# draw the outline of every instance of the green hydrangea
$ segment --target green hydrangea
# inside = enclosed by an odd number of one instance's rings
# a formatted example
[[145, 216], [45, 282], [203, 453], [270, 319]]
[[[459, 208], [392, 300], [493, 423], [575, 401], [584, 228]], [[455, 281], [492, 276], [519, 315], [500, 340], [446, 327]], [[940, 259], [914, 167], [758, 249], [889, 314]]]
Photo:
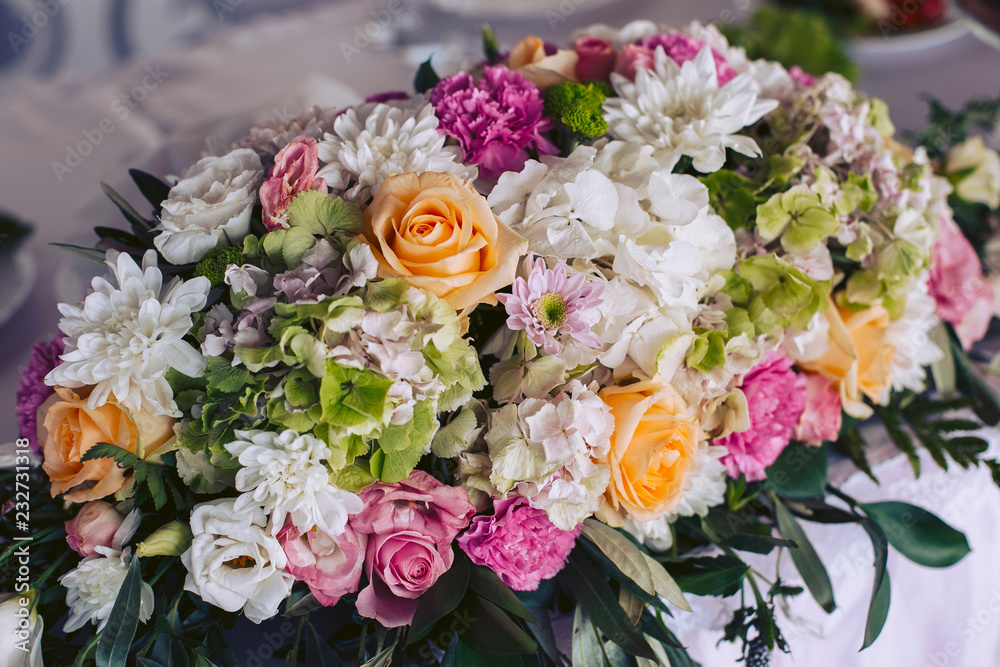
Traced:
[[576, 132], [589, 138], [596, 138], [604, 135], [608, 130], [607, 122], [603, 115], [602, 105], [608, 95], [607, 85], [597, 82], [578, 83], [574, 82], [564, 82], [548, 87], [544, 93], [545, 113], [558, 122]]
[[223, 284], [225, 272], [228, 266], [234, 264], [240, 267], [244, 262], [244, 256], [239, 249], [231, 247], [224, 247], [210, 251], [196, 266], [194, 275], [198, 277], [202, 276], [209, 279], [213, 287]]

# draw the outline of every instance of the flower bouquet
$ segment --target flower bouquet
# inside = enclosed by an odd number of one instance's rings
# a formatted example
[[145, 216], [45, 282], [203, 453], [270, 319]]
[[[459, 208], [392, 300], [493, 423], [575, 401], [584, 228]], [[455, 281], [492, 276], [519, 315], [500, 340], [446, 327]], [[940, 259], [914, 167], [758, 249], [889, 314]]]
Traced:
[[[896, 142], [884, 103], [859, 95], [841, 75], [816, 75], [747, 57], [711, 26], [665, 27], [638, 21], [619, 30], [597, 25], [564, 49], [529, 36], [505, 54], [485, 30], [486, 59], [470, 70], [439, 78], [428, 61], [416, 74], [414, 93], [385, 92], [347, 110], [312, 109], [290, 123], [258, 127], [236, 145], [219, 145], [170, 182], [133, 170], [133, 180], [153, 211], [141, 211], [106, 186], [130, 230], [100, 227], [97, 248], [66, 248], [108, 266], [81, 304], [61, 304], [60, 335], [36, 348], [17, 398], [22, 437], [4, 479], [6, 598], [0, 610], [22, 638], [8, 665], [252, 665], [274, 654], [294, 664], [652, 664], [693, 665], [672, 628], [692, 596], [738, 596], [743, 600], [721, 638], [741, 643], [747, 664], [760, 665], [786, 646], [773, 609], [782, 598], [807, 592], [828, 612], [835, 592], [801, 522], [855, 523], [869, 532], [877, 554], [865, 647], [878, 637], [888, 609], [887, 544], [924, 566], [949, 566], [969, 552], [965, 537], [925, 509], [898, 502], [859, 503], [828, 483], [828, 459], [847, 454], [869, 473], [860, 421], [876, 415], [914, 462], [919, 441], [941, 465], [989, 465], [977, 420], [948, 412], [970, 407], [991, 424], [1000, 416], [997, 402], [963, 352], [985, 332], [987, 291], [978, 262], [966, 267], [978, 291], [955, 286], [949, 266], [956, 233], [941, 164]], [[740, 556], [788, 551], [801, 576], [766, 580]], [[244, 620], [265, 626], [266, 652], [237, 640]], [[928, 394], [928, 366], [934, 366], [940, 397]]]

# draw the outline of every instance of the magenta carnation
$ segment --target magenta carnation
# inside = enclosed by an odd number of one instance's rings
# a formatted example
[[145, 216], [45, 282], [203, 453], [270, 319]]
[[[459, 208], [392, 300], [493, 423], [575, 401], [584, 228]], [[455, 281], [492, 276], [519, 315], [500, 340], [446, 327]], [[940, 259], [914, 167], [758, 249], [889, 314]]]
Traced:
[[520, 171], [529, 157], [527, 152], [530, 148], [540, 154], [553, 154], [559, 152], [541, 133], [549, 129], [552, 121], [543, 114], [543, 103], [539, 89], [522, 75], [503, 66], [487, 66], [478, 82], [468, 73], [462, 72], [441, 80], [431, 92], [430, 99], [439, 120], [439, 131], [456, 139], [466, 155], [466, 160], [479, 166], [481, 177], [489, 179], [496, 178], [506, 171]]
[[515, 591], [535, 591], [542, 580], [553, 577], [563, 568], [580, 532], [580, 524], [572, 531], [564, 531], [552, 524], [543, 510], [531, 507], [523, 496], [494, 501], [495, 513], [491, 516], [475, 516], [468, 531], [458, 537], [457, 542], [474, 563], [486, 566], [498, 574], [504, 583]]
[[555, 335], [568, 335], [587, 346], [597, 348], [603, 346], [603, 340], [590, 329], [600, 319], [595, 307], [602, 303], [603, 284], [587, 283], [585, 274], [576, 272], [569, 278], [565, 261], [561, 261], [552, 269], [548, 269], [542, 258], [536, 258], [527, 280], [518, 276], [512, 286], [512, 294], [496, 294], [498, 300], [505, 305], [508, 314], [507, 327], [513, 331], [524, 330], [532, 343], [543, 348], [545, 354], [559, 354], [562, 345]]
[[741, 388], [747, 399], [750, 426], [746, 431], [730, 434], [715, 443], [726, 447], [728, 452], [722, 460], [732, 477], [738, 477], [741, 472], [749, 482], [765, 479], [765, 469], [773, 463], [788, 444], [795, 432], [806, 403], [806, 379], [792, 370], [793, 362], [790, 358], [772, 351], [756, 366], [744, 376]]
[[29, 439], [31, 448], [40, 453], [43, 446], [38, 437], [37, 418], [38, 409], [46, 399], [54, 393], [53, 388], [45, 384], [44, 378], [51, 370], [61, 363], [59, 356], [64, 352], [64, 344], [61, 337], [57, 337], [48, 342], [36, 343], [33, 347], [28, 365], [23, 374], [16, 396], [16, 413], [21, 437]]
[[[692, 60], [707, 44], [692, 37], [680, 34], [659, 34], [642, 39], [637, 42], [638, 46], [653, 52], [658, 48], [663, 48], [666, 54], [679, 65]], [[713, 48], [712, 50], [713, 57], [715, 61], [719, 87], [724, 85], [737, 76], [737, 72], [729, 65], [725, 57]]]

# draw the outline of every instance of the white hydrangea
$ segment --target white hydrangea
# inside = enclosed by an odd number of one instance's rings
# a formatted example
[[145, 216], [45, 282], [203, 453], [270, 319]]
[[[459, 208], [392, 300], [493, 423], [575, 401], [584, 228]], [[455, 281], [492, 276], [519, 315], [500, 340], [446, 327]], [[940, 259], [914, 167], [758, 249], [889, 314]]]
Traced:
[[199, 277], [184, 281], [177, 277], [164, 287], [163, 276], [157, 266], [156, 251], [146, 251], [140, 267], [130, 255], [108, 250], [107, 262], [112, 274], [109, 278], [96, 277], [92, 283], [92, 290], [81, 305], [58, 304], [62, 316], [59, 327], [65, 335], [66, 351], [62, 356], [63, 362], [46, 376], [46, 384], [73, 388], [94, 385], [87, 407], [95, 408], [105, 404], [112, 394], [123, 406], [137, 412], [143, 409], [154, 415], [181, 416], [166, 378], [166, 372], [172, 368], [190, 377], [201, 377], [207, 362], [200, 352], [184, 339], [192, 326], [192, 315], [205, 307], [210, 286], [208, 278]]
[[300, 434], [288, 428], [280, 433], [260, 430], [236, 431], [237, 441], [225, 445], [226, 450], [238, 459], [242, 467], [236, 475], [236, 489], [244, 493], [235, 501], [234, 508], [239, 513], [253, 507], [260, 507], [271, 516], [270, 533], [275, 536], [282, 529], [287, 517], [302, 532], [316, 528], [332, 535], [343, 534], [349, 515], [363, 510], [363, 503], [356, 494], [340, 489], [330, 483], [326, 461], [332, 454], [325, 442], [309, 434]]
[[907, 292], [903, 314], [897, 319], [891, 322], [886, 333], [886, 340], [893, 350], [893, 355], [890, 364], [890, 374], [894, 390], [901, 391], [907, 389], [917, 392], [924, 391], [926, 378], [926, 367], [942, 358], [944, 354], [931, 337], [931, 331], [939, 322], [935, 300], [928, 292], [928, 273], [926, 272], [914, 281]]
[[423, 103], [422, 97], [400, 103], [365, 104], [347, 110], [334, 121], [332, 133], [327, 133], [319, 144], [319, 159], [326, 164], [316, 175], [325, 179], [332, 192], [339, 193], [349, 201], [364, 202], [377, 193], [382, 183], [389, 174], [432, 172], [452, 173], [465, 180], [473, 181], [479, 176], [475, 165], [464, 165], [461, 148], [445, 144], [447, 137], [438, 132], [438, 121], [432, 105]]
[[610, 135], [616, 139], [652, 145], [655, 158], [662, 167], [670, 170], [683, 155], [691, 156], [695, 169], [707, 173], [720, 169], [724, 163], [727, 148], [748, 156], [760, 156], [760, 149], [752, 138], [737, 133], [778, 106], [777, 100], [758, 99], [757, 86], [748, 74], [739, 75], [723, 86], [719, 86], [715, 62], [710, 49], [706, 47], [693, 59], [680, 66], [661, 49], [656, 50], [654, 70], [638, 68], [634, 82], [614, 72], [610, 77], [618, 96], [608, 98], [603, 105]]

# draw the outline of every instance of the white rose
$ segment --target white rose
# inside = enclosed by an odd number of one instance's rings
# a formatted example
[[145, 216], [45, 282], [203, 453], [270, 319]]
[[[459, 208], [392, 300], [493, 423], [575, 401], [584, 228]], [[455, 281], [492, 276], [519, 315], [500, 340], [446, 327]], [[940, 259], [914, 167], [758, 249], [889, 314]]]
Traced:
[[218, 247], [239, 243], [249, 232], [251, 214], [256, 198], [256, 187], [263, 172], [259, 156], [251, 149], [237, 149], [221, 157], [205, 157], [189, 168], [178, 183], [170, 190], [167, 200], [163, 202], [160, 223], [156, 228], [161, 232], [154, 240], [155, 246], [169, 262], [177, 265], [198, 262], [208, 252]]
[[[953, 177], [957, 195], [964, 200], [975, 203], [982, 203], [993, 209], [1000, 207], [1000, 155], [995, 151], [985, 146], [981, 137], [969, 137], [965, 142], [950, 149], [946, 157], [946, 172]], [[967, 172], [963, 176], [960, 172]]]
[[41, 638], [44, 624], [42, 618], [31, 608], [33, 593], [26, 594], [0, 594], [0, 636], [3, 640], [0, 644], [0, 663], [8, 667], [43, 667], [41, 651]]
[[192, 512], [190, 521], [193, 538], [190, 548], [182, 554], [181, 559], [188, 572], [183, 588], [200, 596], [207, 602], [229, 612], [243, 611], [249, 620], [258, 623], [275, 615], [281, 602], [290, 594], [294, 578], [285, 571], [286, 557], [280, 543], [266, 531], [267, 519], [262, 509], [255, 507], [243, 512], [236, 512], [233, 498], [217, 500], [197, 505]]

